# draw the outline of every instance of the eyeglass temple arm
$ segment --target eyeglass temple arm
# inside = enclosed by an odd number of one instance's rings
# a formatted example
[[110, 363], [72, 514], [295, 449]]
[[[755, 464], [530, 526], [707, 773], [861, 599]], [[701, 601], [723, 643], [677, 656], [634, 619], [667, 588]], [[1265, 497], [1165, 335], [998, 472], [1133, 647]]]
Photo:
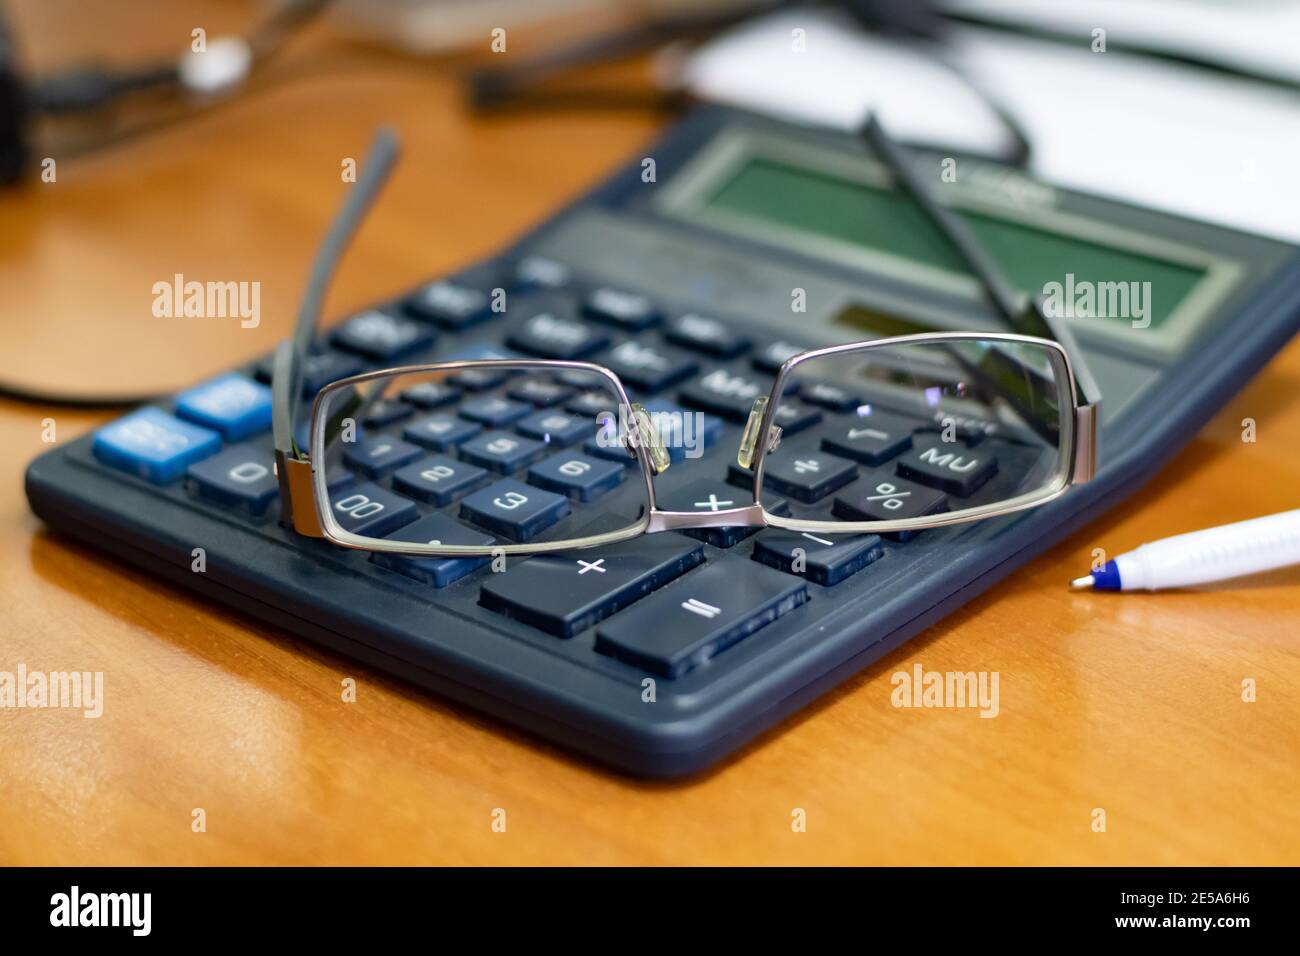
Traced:
[[310, 466], [294, 435], [294, 425], [303, 386], [303, 369], [308, 349], [315, 335], [325, 295], [342, 257], [395, 166], [400, 152], [400, 143], [393, 129], [382, 127], [376, 132], [356, 183], [351, 186], [342, 206], [336, 215], [315, 258], [291, 337], [280, 343], [275, 354], [272, 379], [273, 418], [272, 423], [277, 474], [280, 487], [281, 523], [291, 523], [300, 534], [321, 535], [310, 482]]
[[1102, 394], [1073, 335], [1064, 323], [1046, 313], [1038, 296], [1021, 294], [1009, 281], [1000, 266], [962, 218], [935, 198], [929, 187], [915, 171], [902, 146], [892, 139], [872, 113], [861, 133], [869, 146], [903, 188], [953, 245], [980, 282], [987, 296], [1015, 332], [1051, 339], [1061, 344], [1069, 357], [1075, 391], [1082, 402], [1075, 415], [1074, 481], [1087, 481], [1095, 474]]

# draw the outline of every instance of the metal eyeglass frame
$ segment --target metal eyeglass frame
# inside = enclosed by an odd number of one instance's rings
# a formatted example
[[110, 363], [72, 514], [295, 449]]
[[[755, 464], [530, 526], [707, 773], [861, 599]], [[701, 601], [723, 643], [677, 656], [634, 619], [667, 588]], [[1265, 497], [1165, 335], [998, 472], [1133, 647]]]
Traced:
[[[588, 362], [549, 360], [487, 360], [435, 363], [368, 372], [329, 383], [316, 395], [312, 412], [309, 454], [303, 455], [292, 435], [302, 387], [302, 369], [326, 287], [344, 248], [397, 160], [397, 138], [385, 129], [378, 133], [359, 178], [327, 236], [314, 266], [293, 336], [281, 344], [275, 356], [273, 383], [275, 458], [281, 498], [281, 523], [308, 537], [324, 538], [345, 548], [423, 557], [445, 557], [551, 553], [597, 547], [663, 531], [718, 527], [777, 527], [788, 530], [831, 533], [906, 532], [980, 520], [1039, 506], [1059, 497], [1069, 486], [1090, 480], [1096, 471], [1101, 395], [1067, 329], [1031, 298], [1023, 307], [997, 266], [961, 220], [939, 204], [909, 168], [900, 150], [872, 117], [864, 129], [865, 138], [966, 259], [994, 303], [1013, 327], [1045, 332], [1052, 337], [1014, 333], [941, 332], [892, 337], [809, 350], [790, 357], [781, 365], [767, 399], [756, 399], [743, 434], [738, 462], [754, 471], [753, 505], [707, 513], [659, 510], [653, 478], [668, 467], [668, 457], [644, 409], [631, 402], [619, 377], [608, 368]], [[435, 545], [363, 537], [342, 529], [329, 508], [325, 447], [330, 396], [373, 380], [404, 375], [462, 371], [476, 368], [585, 370], [602, 376], [618, 401], [620, 418], [631, 423], [626, 445], [639, 464], [646, 491], [646, 509], [637, 522], [623, 529], [575, 539], [482, 546]], [[1041, 489], [990, 505], [955, 512], [887, 521], [829, 522], [770, 514], [760, 504], [765, 459], [780, 436], [772, 421], [790, 373], [802, 363], [820, 358], [881, 348], [975, 341], [1040, 345], [1051, 362], [1061, 410], [1057, 473]], [[1078, 366], [1071, 361], [1071, 351], [1080, 356]]]

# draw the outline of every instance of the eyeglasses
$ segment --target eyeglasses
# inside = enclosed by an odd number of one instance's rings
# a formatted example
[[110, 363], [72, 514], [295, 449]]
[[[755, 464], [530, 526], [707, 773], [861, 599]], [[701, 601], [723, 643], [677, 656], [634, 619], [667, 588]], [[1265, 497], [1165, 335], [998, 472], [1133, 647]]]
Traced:
[[[720, 422], [709, 414], [634, 402], [615, 371], [591, 362], [514, 359], [440, 362], [364, 373], [326, 384], [313, 401], [306, 452], [293, 438], [303, 365], [324, 286], [344, 246], [396, 160], [396, 140], [382, 132], [318, 259], [294, 338], [279, 346], [273, 376], [276, 455], [284, 520], [298, 532], [350, 548], [428, 558], [534, 554], [598, 547], [661, 531], [730, 527], [771, 527], [810, 535], [911, 532], [1017, 512], [1049, 502], [1095, 473], [1099, 396], [1087, 369], [1072, 359], [1069, 336], [1032, 301], [1023, 306], [961, 220], [936, 203], [912, 173], [906, 156], [873, 121], [865, 135], [896, 177], [949, 236], [1012, 326], [1049, 334], [939, 332], [878, 339], [799, 352], [782, 362], [767, 391], [720, 368], [700, 380], [733, 417], [746, 419], [725, 482], [711, 470], [697, 482], [664, 481], [669, 468], [688, 469], [716, 437]], [[331, 493], [333, 478], [347, 469], [390, 473], [402, 508], [411, 497], [438, 507], [456, 503], [459, 514], [487, 534], [448, 519], [411, 523], [395, 530], [376, 519], [395, 502], [362, 490]], [[417, 446], [379, 432], [388, 410], [460, 393], [464, 385], [476, 390], [450, 413], [423, 416], [403, 432]], [[507, 477], [527, 470], [527, 481]]]

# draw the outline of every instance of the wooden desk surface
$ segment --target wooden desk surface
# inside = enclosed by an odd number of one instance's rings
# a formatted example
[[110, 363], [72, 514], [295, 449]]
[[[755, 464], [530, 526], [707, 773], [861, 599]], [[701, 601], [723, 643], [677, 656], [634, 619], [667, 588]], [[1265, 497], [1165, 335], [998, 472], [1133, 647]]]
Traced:
[[[0, 400], [0, 668], [104, 670], [106, 710], [99, 720], [66, 711], [0, 710], [0, 864], [548, 863], [1300, 864], [1300, 569], [1209, 592], [1115, 597], [1069, 594], [1064, 582], [1087, 568], [1094, 546], [1114, 553], [1151, 538], [1296, 507], [1300, 476], [1300, 343], [1291, 345], [1135, 498], [706, 775], [680, 784], [646, 784], [614, 776], [501, 725], [193, 598], [45, 532], [26, 506], [20, 478], [51, 416], [63, 442], [101, 423], [110, 414]], [[58, 182], [0, 194], [0, 317], [7, 340], [61, 349], [82, 369], [117, 362], [177, 386], [269, 348], [287, 328], [313, 248], [341, 196], [340, 161], [360, 153], [377, 121], [396, 121], [406, 138], [406, 162], [349, 259], [330, 306], [334, 315], [493, 250], [636, 151], [657, 125], [649, 115], [561, 113], [476, 122], [461, 113], [447, 76], [420, 64], [363, 59], [336, 75], [320, 71], [123, 149], [60, 168]], [[198, 279], [257, 279], [264, 285], [260, 328], [152, 319], [150, 285], [178, 271]], [[1001, 676], [1001, 714], [893, 708], [889, 675], [919, 663], [927, 670], [997, 670]], [[176, 11], [147, 17], [120, 3], [154, 51], [172, 49], [192, 24]], [[356, 704], [340, 701], [340, 680], [351, 675], [360, 685]], [[1258, 421], [1258, 442], [1241, 442], [1242, 418]], [[192, 809], [206, 810], [207, 832], [192, 832]], [[806, 810], [807, 832], [792, 832], [792, 809]], [[492, 832], [493, 809], [507, 810], [506, 833]], [[1106, 810], [1106, 832], [1093, 832], [1093, 808]], [[1244, 679], [1256, 681], [1257, 701], [1242, 701]], [[54, 21], [63, 5], [51, 2], [38, 19]]]

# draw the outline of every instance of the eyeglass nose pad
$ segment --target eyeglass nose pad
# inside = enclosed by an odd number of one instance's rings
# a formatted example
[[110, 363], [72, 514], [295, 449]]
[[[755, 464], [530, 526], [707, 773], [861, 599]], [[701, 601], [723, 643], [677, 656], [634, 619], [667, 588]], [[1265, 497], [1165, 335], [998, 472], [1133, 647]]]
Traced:
[[763, 417], [769, 401], [768, 396], [761, 396], [754, 399], [749, 416], [743, 430], [737, 457], [737, 461], [740, 467], [748, 469], [752, 467], [759, 440], [759, 436]]
[[[631, 408], [636, 427], [636, 435], [632, 437], [634, 442], [642, 443], [647, 451], [655, 475], [661, 474], [669, 468], [671, 459], [663, 444], [659, 429], [655, 427], [646, 409], [638, 403], [632, 403]], [[635, 444], [630, 444], [628, 449], [635, 457]]]

